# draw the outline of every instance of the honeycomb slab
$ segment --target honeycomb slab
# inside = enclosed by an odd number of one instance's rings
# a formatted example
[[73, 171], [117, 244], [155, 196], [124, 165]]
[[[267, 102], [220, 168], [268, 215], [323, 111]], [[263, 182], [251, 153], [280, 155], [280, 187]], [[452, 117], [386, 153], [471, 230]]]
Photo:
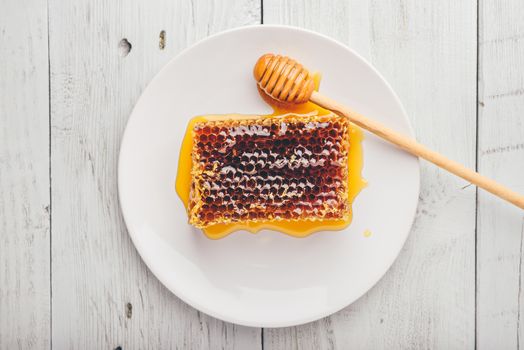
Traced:
[[220, 224], [295, 221], [347, 220], [350, 215], [348, 172], [348, 158], [350, 143], [350, 124], [347, 119], [333, 114], [317, 115], [317, 113], [303, 114], [292, 113], [273, 117], [225, 118], [203, 120], [193, 124], [191, 129], [193, 139], [192, 154], [191, 181], [188, 206], [189, 222], [196, 227], [205, 228]]

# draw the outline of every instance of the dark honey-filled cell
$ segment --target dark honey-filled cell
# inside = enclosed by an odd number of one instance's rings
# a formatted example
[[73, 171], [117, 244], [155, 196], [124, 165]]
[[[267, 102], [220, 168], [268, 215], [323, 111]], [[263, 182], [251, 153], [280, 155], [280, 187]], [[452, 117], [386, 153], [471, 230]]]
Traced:
[[326, 116], [300, 115], [240, 120], [219, 120], [196, 123], [193, 130], [194, 143], [192, 157], [192, 190], [190, 195], [189, 210], [190, 223], [202, 228], [221, 223], [291, 220], [323, 220], [342, 219], [349, 215], [348, 180], [349, 125], [346, 119], [331, 114]]

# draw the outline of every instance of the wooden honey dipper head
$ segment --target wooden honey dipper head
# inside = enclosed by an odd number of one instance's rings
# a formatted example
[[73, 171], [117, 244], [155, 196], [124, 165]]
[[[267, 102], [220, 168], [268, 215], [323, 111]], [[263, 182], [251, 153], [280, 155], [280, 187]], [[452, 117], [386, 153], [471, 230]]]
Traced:
[[254, 76], [260, 89], [275, 100], [285, 103], [301, 104], [308, 102], [314, 90], [315, 85], [312, 74], [304, 67], [296, 61], [286, 56], [270, 54], [265, 54], [259, 58], [254, 68]]

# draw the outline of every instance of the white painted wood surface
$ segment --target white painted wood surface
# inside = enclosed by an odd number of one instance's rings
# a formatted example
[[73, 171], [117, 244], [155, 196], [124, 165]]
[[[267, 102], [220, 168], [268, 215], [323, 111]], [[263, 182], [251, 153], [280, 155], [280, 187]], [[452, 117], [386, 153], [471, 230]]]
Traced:
[[48, 58], [46, 2], [37, 0], [2, 0], [0, 8], [0, 349], [46, 349], [50, 347], [50, 239], [49, 144]]
[[[129, 239], [121, 217], [116, 194], [116, 163], [121, 134], [134, 103], [150, 79], [168, 60], [190, 44], [217, 31], [241, 25], [264, 22], [295, 25], [319, 31], [346, 43], [372, 62], [393, 86], [406, 108], [418, 140], [471, 167], [479, 170], [524, 194], [524, 38], [524, 4], [521, 0], [402, 1], [350, 0], [320, 1], [240, 0], [228, 1], [194, 0], [116, 1], [2, 0], [0, 18], [0, 349], [92, 348], [109, 349], [177, 348], [184, 349], [344, 349], [348, 348], [369, 349], [514, 349], [524, 341], [522, 280], [524, 213], [480, 191], [476, 207], [476, 189], [428, 164], [422, 164], [421, 198], [413, 230], [396, 264], [372, 290], [350, 307], [322, 320], [298, 327], [259, 330], [225, 323], [195, 311], [166, 290], [145, 267]], [[477, 33], [478, 40], [478, 153], [477, 148]]]
[[[463, 181], [422, 162], [422, 191], [417, 216], [412, 232], [399, 258], [385, 277], [368, 293], [353, 305], [330, 317], [308, 325], [284, 329], [264, 330], [264, 349], [284, 349], [293, 348], [308, 349], [353, 347], [357, 349], [465, 349], [474, 347], [475, 335], [475, 190]], [[373, 63], [385, 76], [399, 95], [414, 126], [416, 136], [419, 141], [470, 167], [475, 167], [476, 93], [476, 2], [447, 0], [436, 2], [413, 0], [393, 2], [359, 1], [289, 1], [265, 0], [264, 5], [264, 22], [291, 24], [315, 30], [336, 38], [354, 48]]]
[[[478, 158], [480, 171], [524, 193], [524, 24], [522, 20], [524, 14], [524, 2], [517, 0], [506, 1], [482, 0], [480, 4], [479, 59], [479, 105]], [[477, 282], [477, 340], [479, 349], [515, 349], [524, 344], [524, 318], [522, 314], [524, 310], [522, 283], [524, 219], [524, 212], [510, 207], [486, 194], [479, 192], [477, 260], [478, 277]]]
[[[158, 282], [139, 257], [126, 231], [117, 199], [117, 160], [121, 137], [128, 117], [143, 88], [168, 60], [190, 44], [215, 32], [236, 26], [260, 22], [260, 2], [249, 0], [223, 2], [193, 1], [67, 1], [50, 0], [49, 16], [50, 28], [52, 167], [52, 197], [53, 207], [52, 230], [52, 285], [52, 340], [54, 349], [189, 349], [207, 348], [256, 349], [261, 347], [261, 331], [225, 323], [204, 315], [183, 303]], [[160, 49], [159, 38], [161, 30], [165, 31], [165, 49]]]

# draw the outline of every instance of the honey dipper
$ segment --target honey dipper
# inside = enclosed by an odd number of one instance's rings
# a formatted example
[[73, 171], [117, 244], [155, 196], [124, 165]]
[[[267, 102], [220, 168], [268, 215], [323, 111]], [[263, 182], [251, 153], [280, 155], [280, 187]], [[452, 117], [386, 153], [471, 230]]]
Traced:
[[493, 180], [482, 175], [432, 150], [413, 139], [395, 131], [378, 122], [368, 118], [321, 94], [314, 90], [314, 82], [312, 74], [302, 65], [289, 57], [270, 54], [265, 54], [259, 58], [254, 68], [254, 76], [260, 89], [265, 92], [268, 96], [281, 103], [288, 104], [301, 104], [309, 101], [333, 112], [338, 115], [346, 117], [351, 122], [383, 139], [388, 141], [414, 155], [424, 159], [509, 202], [524, 210], [524, 196], [517, 193]]

